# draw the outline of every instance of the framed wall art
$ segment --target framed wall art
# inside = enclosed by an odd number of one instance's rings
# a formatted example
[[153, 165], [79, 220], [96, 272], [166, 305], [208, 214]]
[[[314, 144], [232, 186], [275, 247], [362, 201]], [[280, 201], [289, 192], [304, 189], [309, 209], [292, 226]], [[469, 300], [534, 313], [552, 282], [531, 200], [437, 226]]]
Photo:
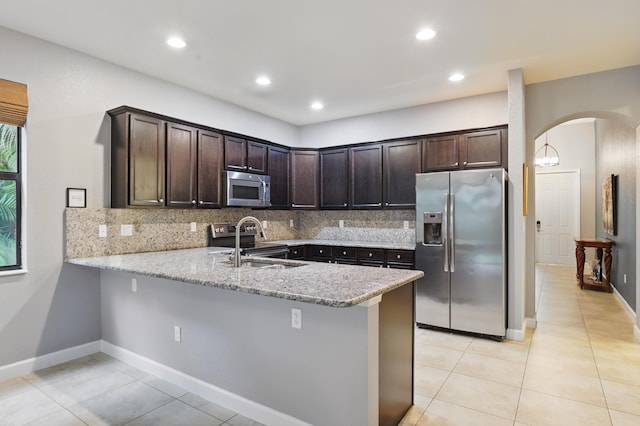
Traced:
[[603, 227], [605, 232], [611, 235], [617, 235], [617, 191], [618, 177], [617, 175], [611, 174], [604, 179], [602, 186], [602, 213]]

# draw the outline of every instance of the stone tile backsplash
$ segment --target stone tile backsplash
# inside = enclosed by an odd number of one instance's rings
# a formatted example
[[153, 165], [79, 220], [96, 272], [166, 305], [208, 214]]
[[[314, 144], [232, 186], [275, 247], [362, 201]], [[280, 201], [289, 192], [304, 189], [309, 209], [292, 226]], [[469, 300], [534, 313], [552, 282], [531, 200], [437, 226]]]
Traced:
[[[386, 211], [303, 211], [255, 210], [239, 208], [211, 209], [204, 210], [135, 208], [121, 209], [82, 209], [66, 208], [65, 213], [65, 258], [74, 258], [203, 247], [208, 244], [208, 225], [212, 223], [235, 223], [244, 216], [251, 215], [268, 224], [265, 230], [268, 240], [314, 239], [359, 241], [412, 243], [414, 239], [415, 213], [410, 210]], [[133, 225], [133, 236], [120, 236], [120, 226]], [[100, 224], [107, 224], [107, 236], [102, 238], [97, 235]], [[191, 222], [196, 222], [196, 232], [191, 231]], [[344, 227], [339, 227], [342, 219]], [[292, 219], [294, 227], [289, 226]]]

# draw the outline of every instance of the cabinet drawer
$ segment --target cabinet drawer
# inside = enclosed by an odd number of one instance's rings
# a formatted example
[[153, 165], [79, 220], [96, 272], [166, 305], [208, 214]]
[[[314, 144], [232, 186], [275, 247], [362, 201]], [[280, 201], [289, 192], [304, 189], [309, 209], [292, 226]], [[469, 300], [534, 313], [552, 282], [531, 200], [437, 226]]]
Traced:
[[414, 264], [410, 263], [409, 263], [388, 262], [387, 263], [387, 268], [396, 269], [404, 269], [409, 270], [414, 269]]
[[309, 249], [309, 254], [311, 258], [332, 258], [332, 247], [330, 246], [310, 246]]
[[363, 260], [358, 260], [358, 265], [365, 266], [376, 267], [380, 267], [380, 268], [384, 267], [384, 263], [381, 261], [369, 261], [365, 259]]
[[403, 250], [387, 249], [386, 252], [386, 262], [400, 263], [404, 263], [413, 264], [414, 262], [414, 252], [410, 250]]
[[361, 261], [374, 261], [384, 263], [384, 249], [362, 248], [358, 248], [358, 259]]
[[353, 247], [333, 247], [333, 254], [334, 258], [339, 259], [351, 259], [356, 260], [358, 252], [357, 248]]

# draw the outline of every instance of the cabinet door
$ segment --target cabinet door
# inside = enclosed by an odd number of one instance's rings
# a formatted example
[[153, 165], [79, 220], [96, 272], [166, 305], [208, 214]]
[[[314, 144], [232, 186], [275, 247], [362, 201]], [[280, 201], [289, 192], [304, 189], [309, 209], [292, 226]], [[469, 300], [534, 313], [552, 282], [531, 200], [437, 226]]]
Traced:
[[305, 151], [293, 150], [290, 152], [291, 170], [291, 206], [294, 208], [305, 208], [309, 209], [318, 207], [318, 151]]
[[197, 191], [198, 207], [205, 208], [222, 208], [222, 184], [223, 156], [223, 140], [222, 135], [209, 131], [199, 130], [197, 147], [198, 157], [197, 180], [198, 178]]
[[263, 174], [268, 174], [268, 161], [267, 163], [268, 155], [268, 145], [253, 141], [247, 141], [247, 169], [249, 172]]
[[351, 207], [355, 209], [377, 209], [382, 208], [382, 145], [374, 144], [354, 148], [350, 148], [350, 191]]
[[247, 149], [247, 141], [241, 138], [230, 136], [225, 136], [224, 141], [225, 170], [240, 171], [245, 171], [247, 167], [247, 159], [246, 155]]
[[161, 120], [131, 113], [130, 118], [129, 161], [129, 205], [136, 206], [164, 206], [165, 182], [165, 123]]
[[502, 154], [503, 150], [502, 141], [502, 129], [482, 131], [464, 134], [460, 136], [460, 156], [459, 160], [462, 168], [466, 169], [470, 168], [499, 167], [502, 165]]
[[334, 150], [322, 151], [319, 153], [320, 159], [320, 208], [329, 209], [346, 209], [348, 205], [348, 148]]
[[422, 171], [425, 172], [441, 170], [453, 170], [458, 168], [458, 135], [451, 135], [424, 139], [422, 143]]
[[289, 159], [289, 149], [270, 146], [268, 149], [268, 169], [270, 172], [270, 179], [271, 208], [280, 209], [286, 209], [290, 208], [289, 197], [289, 182], [290, 178]]
[[383, 178], [384, 176], [384, 208], [411, 209], [415, 208], [415, 174], [420, 172], [420, 140], [409, 140], [384, 144]]
[[196, 177], [197, 161], [197, 131], [195, 128], [173, 123], [167, 123], [167, 139], [166, 178], [167, 182], [166, 195], [166, 205], [170, 207], [179, 207], [184, 208], [195, 207], [196, 203], [196, 189], [197, 181]]

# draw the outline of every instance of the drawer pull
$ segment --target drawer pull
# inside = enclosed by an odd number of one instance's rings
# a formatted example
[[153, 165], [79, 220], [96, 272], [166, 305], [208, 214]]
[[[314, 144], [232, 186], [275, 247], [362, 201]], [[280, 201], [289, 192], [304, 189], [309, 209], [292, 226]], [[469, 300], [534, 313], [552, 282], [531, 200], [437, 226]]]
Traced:
[[342, 254], [345, 255], [348, 253], [345, 251], [344, 250]]
[[370, 258], [371, 256], [372, 258], [372, 253], [371, 252], [368, 254]]
[[401, 256], [399, 253], [397, 256], [397, 259], [400, 259], [401, 257]]

